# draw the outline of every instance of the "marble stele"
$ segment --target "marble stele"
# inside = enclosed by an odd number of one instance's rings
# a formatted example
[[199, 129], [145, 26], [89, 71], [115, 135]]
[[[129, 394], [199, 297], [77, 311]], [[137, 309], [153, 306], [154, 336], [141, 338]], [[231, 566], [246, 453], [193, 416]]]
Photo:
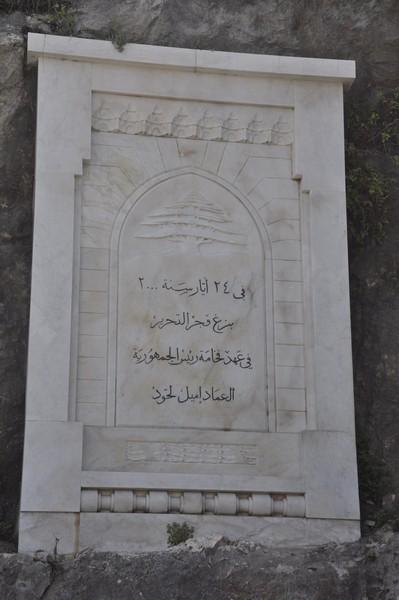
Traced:
[[20, 527], [20, 551], [74, 552], [87, 547], [102, 551], [158, 550], [167, 546], [167, 524], [188, 522], [197, 537], [213, 533], [275, 545], [301, 545], [355, 540], [360, 536], [354, 426], [346, 235], [342, 89], [354, 79], [354, 63], [347, 61], [238, 54], [128, 44], [121, 54], [109, 42], [29, 34], [28, 61], [38, 64], [38, 88], [34, 238], [25, 440]]

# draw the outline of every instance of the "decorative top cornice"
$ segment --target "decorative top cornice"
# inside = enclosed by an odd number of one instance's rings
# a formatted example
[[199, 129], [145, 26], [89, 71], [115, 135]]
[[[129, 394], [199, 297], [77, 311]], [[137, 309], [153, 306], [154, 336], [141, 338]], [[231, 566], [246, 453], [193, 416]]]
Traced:
[[205, 110], [202, 117], [197, 121], [193, 118], [185, 108], [181, 107], [177, 114], [170, 119], [159, 106], [155, 105], [152, 112], [144, 119], [131, 103], [122, 114], [118, 114], [104, 103], [94, 111], [92, 118], [92, 130], [100, 132], [134, 134], [161, 137], [187, 138], [214, 141], [245, 142], [259, 144], [290, 145], [294, 139], [291, 127], [283, 116], [270, 127], [260, 115], [256, 114], [248, 124], [242, 123], [234, 112], [230, 112], [225, 118], [220, 120], [216, 119], [210, 109]]
[[130, 66], [157, 67], [175, 70], [236, 75], [243, 74], [258, 77], [271, 76], [275, 78], [302, 79], [325, 81], [338, 81], [344, 84], [351, 84], [355, 77], [355, 61], [344, 60], [238, 53], [136, 44], [126, 44], [122, 53], [118, 52], [110, 41], [97, 40], [33, 33], [29, 33], [27, 57], [29, 63], [37, 62], [39, 58], [55, 58], [55, 59], [114, 64]]

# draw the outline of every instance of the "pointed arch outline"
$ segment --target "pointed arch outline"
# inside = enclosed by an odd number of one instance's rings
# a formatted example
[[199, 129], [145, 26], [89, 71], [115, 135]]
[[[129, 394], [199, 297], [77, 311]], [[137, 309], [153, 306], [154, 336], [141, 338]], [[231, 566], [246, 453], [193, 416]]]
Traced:
[[261, 243], [264, 274], [263, 305], [265, 309], [265, 338], [264, 343], [266, 378], [265, 403], [267, 432], [275, 432], [277, 428], [276, 419], [275, 364], [273, 288], [272, 248], [269, 236], [265, 225], [258, 212], [246, 196], [233, 185], [222, 178], [198, 167], [187, 166], [171, 170], [155, 176], [147, 180], [130, 195], [119, 210], [113, 224], [110, 241], [108, 308], [107, 384], [106, 411], [106, 427], [116, 427], [117, 353], [117, 342], [118, 294], [119, 272], [118, 263], [120, 236], [127, 217], [145, 194], [159, 185], [171, 179], [185, 175], [196, 175], [213, 182], [223, 188], [240, 202], [248, 214], [257, 232]]

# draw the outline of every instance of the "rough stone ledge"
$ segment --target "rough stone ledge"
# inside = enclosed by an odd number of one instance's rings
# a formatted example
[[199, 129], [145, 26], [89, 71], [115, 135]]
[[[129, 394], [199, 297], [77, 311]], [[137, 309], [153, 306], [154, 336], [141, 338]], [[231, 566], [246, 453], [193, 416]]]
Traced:
[[399, 535], [384, 527], [379, 533], [352, 544], [337, 545], [332, 544], [315, 548], [296, 548], [276, 549], [249, 542], [232, 543], [217, 536], [192, 540], [163, 552], [139, 554], [95, 553], [88, 549], [74, 556], [56, 557], [39, 552], [35, 554], [0, 554], [0, 593], [2, 600], [70, 600], [80, 598], [87, 600], [167, 600], [171, 599], [210, 600], [364, 600], [397, 600], [399, 593]]

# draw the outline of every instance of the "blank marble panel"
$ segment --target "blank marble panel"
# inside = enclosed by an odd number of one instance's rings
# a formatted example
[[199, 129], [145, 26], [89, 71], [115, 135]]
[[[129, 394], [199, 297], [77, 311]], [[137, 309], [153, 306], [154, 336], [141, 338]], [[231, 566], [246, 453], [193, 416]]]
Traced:
[[275, 360], [277, 366], [295, 366], [304, 367], [305, 363], [304, 350], [304, 346], [294, 345], [289, 345], [275, 344]]
[[[279, 199], [294, 198], [298, 198], [299, 192], [298, 183], [291, 179], [267, 178], [263, 176], [261, 180], [256, 185], [248, 194], [250, 200], [258, 210], [262, 210], [262, 215], [270, 215], [270, 211], [267, 207], [270, 202], [278, 203]], [[271, 212], [274, 213], [274, 207]]]
[[355, 443], [355, 439], [345, 432], [333, 431], [307, 431], [302, 433], [302, 444], [304, 459], [304, 466], [303, 471], [307, 488], [307, 510], [310, 518], [316, 518], [325, 513], [327, 506], [329, 513], [337, 519], [342, 518], [348, 519], [357, 518], [359, 505], [358, 500], [357, 473]]
[[104, 426], [106, 417], [106, 408], [105, 404], [101, 403], [89, 402], [78, 402], [77, 405], [76, 420], [88, 426]]
[[165, 168], [157, 141], [157, 137], [135, 136], [126, 136], [134, 146], [132, 149], [128, 148], [121, 148], [121, 154], [129, 160], [132, 155], [132, 151], [135, 152], [135, 155], [144, 168], [147, 174], [147, 178], [154, 176], [165, 171]]
[[297, 303], [302, 301], [302, 285], [300, 282], [282, 281], [274, 281], [274, 300], [282, 302], [297, 302]]
[[207, 142], [202, 140], [198, 140], [178, 139], [177, 143], [182, 166], [191, 166], [202, 167], [205, 156], [205, 153], [207, 149]]
[[79, 551], [79, 512], [39, 512], [22, 512], [20, 516], [19, 527], [19, 552], [27, 552], [31, 553], [39, 551], [37, 550], [53, 553], [56, 539], [58, 539], [57, 552], [62, 555], [75, 553]]
[[181, 162], [180, 152], [177, 139], [161, 138], [157, 138], [157, 142], [162, 159], [166, 170], [171, 170], [176, 169], [182, 166], [182, 160]]
[[[98, 166], [106, 166], [107, 170], [102, 172], [96, 181], [98, 185], [111, 186], [120, 190], [122, 196], [126, 197], [132, 189], [136, 187], [154, 173], [152, 168], [146, 164], [148, 153], [155, 150], [154, 162], [159, 168], [163, 168], [159, 153], [157, 144], [154, 138], [144, 138], [143, 149], [143, 153], [137, 152], [137, 139], [134, 137], [130, 140], [134, 146], [128, 147], [124, 147], [120, 145], [120, 136], [116, 136], [112, 134], [105, 134], [98, 143], [93, 143], [93, 158], [90, 164]], [[98, 170], [94, 166], [90, 168], [89, 173], [97, 174]], [[115, 174], [109, 180], [109, 175]], [[113, 172], [109, 169], [113, 166]]]
[[[118, 189], [115, 190], [112, 180], [115, 176], [115, 169], [105, 168], [101, 169], [100, 166], [96, 171], [102, 170], [109, 175], [109, 181], [100, 181], [93, 177], [92, 183], [83, 181], [82, 190], [82, 218], [83, 224], [91, 225], [90, 220], [91, 216], [89, 211], [94, 209], [96, 213], [105, 213], [105, 218], [114, 218], [124, 200], [126, 195]], [[122, 180], [123, 172], [118, 170], [118, 174]], [[105, 179], [103, 172], [101, 177]], [[125, 176], [122, 181], [126, 181]], [[94, 215], [96, 221], [97, 215]]]
[[[82, 179], [84, 184], [88, 187], [93, 186], [107, 190], [113, 194], [115, 198], [115, 202], [118, 197], [122, 199], [128, 197], [140, 183], [144, 180], [144, 176], [139, 174], [139, 169], [134, 170], [132, 164], [132, 160], [128, 161], [118, 156], [120, 166], [112, 166], [112, 162], [117, 162], [108, 159], [106, 153], [105, 156], [100, 155], [98, 158], [99, 165], [91, 164], [85, 166]], [[93, 144], [93, 153], [99, 153], [103, 146]]]
[[305, 388], [305, 370], [303, 367], [289, 366], [276, 366], [276, 383], [277, 387], [294, 388]]
[[223, 155], [225, 150], [226, 142], [216, 142], [208, 141], [207, 146], [202, 165], [203, 168], [215, 174], [218, 172]]
[[306, 430], [306, 412], [277, 410], [277, 431], [281, 432], [292, 433], [300, 432]]
[[81, 313], [79, 316], [79, 333], [89, 335], [106, 335], [108, 330], [108, 320], [107, 315], [99, 314]]
[[80, 264], [82, 269], [108, 270], [109, 264], [109, 253], [108, 249], [96, 248], [86, 248], [82, 247], [80, 251]]
[[301, 302], [296, 302], [274, 301], [275, 321], [277, 323], [303, 323], [303, 306]]
[[100, 404], [105, 404], [106, 400], [106, 380], [81, 380], [77, 379], [77, 386], [76, 397], [78, 403], [83, 403], [94, 402]]
[[115, 217], [116, 213], [111, 207], [107, 206], [105, 208], [100, 205], [94, 206], [88, 206], [82, 205], [81, 213], [82, 217], [82, 226], [89, 227], [95, 227], [102, 230], [106, 231], [110, 231]]
[[[283, 173], [279, 176], [282, 178], [290, 177], [291, 173], [289, 169], [290, 165], [291, 151], [289, 147], [282, 147], [251, 144], [237, 144], [231, 143], [226, 145], [225, 151], [218, 171], [218, 175], [231, 182], [235, 181], [249, 160], [253, 164], [256, 164], [252, 161], [260, 160], [257, 166], [258, 170], [255, 176], [250, 178], [253, 182], [248, 189], [249, 177], [244, 177], [236, 182], [238, 187], [248, 194], [259, 182], [263, 178], [270, 176], [275, 166], [274, 177], [279, 178], [278, 172]], [[268, 170], [262, 173], [263, 166]], [[245, 188], [240, 188], [242, 184]], [[279, 162], [279, 167], [276, 166]]]
[[108, 249], [110, 245], [110, 231], [106, 229], [100, 229], [94, 226], [81, 226], [81, 246], [88, 248], [101, 248]]
[[80, 474], [82, 455], [82, 426], [78, 423], [42, 421], [27, 421], [25, 435], [25, 443], [29, 445], [30, 450], [29, 455], [25, 453], [23, 466], [25, 475], [22, 487], [22, 497], [21, 510], [46, 512], [57, 511], [79, 511], [80, 501]]
[[79, 357], [78, 362], [78, 379], [105, 379], [106, 375], [106, 361], [104, 358], [92, 357]]
[[[245, 194], [250, 193], [263, 177], [272, 178], [290, 178], [291, 174], [291, 160], [274, 158], [276, 159], [253, 156], [249, 156], [241, 168], [238, 176], [234, 182], [237, 187]], [[220, 171], [224, 168], [222, 163]], [[226, 172], [223, 176], [227, 176]]]
[[300, 345], [304, 343], [304, 330], [302, 324], [282, 323], [275, 323], [275, 342], [281, 344], [298, 344]]
[[[300, 216], [300, 207], [298, 198], [296, 197], [288, 199], [289, 198], [274, 198], [267, 204], [263, 208], [261, 213], [268, 225], [280, 220], [289, 219], [294, 219], [299, 220]], [[267, 184], [265, 186], [267, 190]]]
[[79, 306], [80, 312], [85, 313], [107, 313], [108, 305], [108, 295], [106, 292], [92, 291], [81, 291], [79, 299]]
[[276, 393], [276, 398], [278, 409], [282, 411], [306, 411], [306, 391], [303, 389], [277, 388]]
[[297, 261], [301, 259], [301, 248], [299, 240], [283, 240], [279, 241], [273, 241], [272, 246], [273, 259], [285, 260], [292, 261]]
[[79, 335], [78, 340], [78, 355], [84, 357], [84, 356], [91, 357], [106, 357], [107, 349], [107, 336], [103, 335]]
[[271, 241], [286, 240], [300, 240], [300, 225], [299, 220], [291, 219], [283, 219], [269, 224], [267, 229]]
[[83, 269], [80, 272], [80, 290], [96, 292], [94, 291], [101, 291], [105, 292], [108, 291], [108, 272], [104, 271]]
[[275, 281], [302, 281], [302, 275], [301, 262], [292, 260], [273, 260], [273, 276]]

